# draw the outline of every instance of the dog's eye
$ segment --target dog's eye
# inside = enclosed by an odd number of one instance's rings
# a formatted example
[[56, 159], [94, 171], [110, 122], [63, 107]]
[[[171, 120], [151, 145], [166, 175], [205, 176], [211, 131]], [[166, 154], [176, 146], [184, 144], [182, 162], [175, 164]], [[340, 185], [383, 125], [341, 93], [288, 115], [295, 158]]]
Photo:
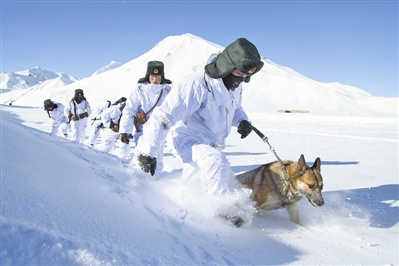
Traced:
[[308, 187], [311, 189], [313, 189], [315, 185], [313, 184], [308, 184]]

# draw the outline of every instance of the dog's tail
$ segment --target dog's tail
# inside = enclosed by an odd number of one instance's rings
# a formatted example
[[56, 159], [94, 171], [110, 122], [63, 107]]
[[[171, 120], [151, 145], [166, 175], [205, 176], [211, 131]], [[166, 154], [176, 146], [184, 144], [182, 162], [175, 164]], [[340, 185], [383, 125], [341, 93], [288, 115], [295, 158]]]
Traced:
[[251, 183], [252, 185], [255, 177], [255, 172], [259, 171], [258, 170], [258, 168], [257, 168], [250, 171], [240, 174], [236, 175], [235, 177], [244, 187], [251, 188]]

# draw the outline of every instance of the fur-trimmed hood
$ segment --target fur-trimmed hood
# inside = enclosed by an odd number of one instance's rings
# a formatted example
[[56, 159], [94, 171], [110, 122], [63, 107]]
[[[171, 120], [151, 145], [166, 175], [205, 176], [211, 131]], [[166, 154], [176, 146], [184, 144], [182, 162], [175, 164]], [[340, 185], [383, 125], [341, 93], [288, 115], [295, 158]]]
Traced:
[[217, 57], [215, 61], [205, 66], [205, 70], [206, 74], [212, 78], [223, 78], [230, 74], [233, 70], [237, 69], [244, 74], [248, 75], [245, 80], [245, 82], [249, 82], [251, 76], [261, 70], [264, 64], [261, 60], [260, 56], [256, 47], [250, 42], [244, 38], [239, 38], [224, 49]]

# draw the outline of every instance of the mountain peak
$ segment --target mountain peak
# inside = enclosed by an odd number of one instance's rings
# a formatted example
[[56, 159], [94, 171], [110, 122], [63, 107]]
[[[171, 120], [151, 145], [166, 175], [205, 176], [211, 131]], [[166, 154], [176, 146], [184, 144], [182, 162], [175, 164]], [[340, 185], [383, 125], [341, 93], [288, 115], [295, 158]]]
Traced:
[[108, 71], [112, 69], [118, 68], [118, 67], [122, 65], [119, 62], [115, 61], [111, 61], [109, 64], [99, 69], [92, 74], [92, 76], [100, 74]]
[[1, 80], [0, 89], [4, 92], [21, 89], [27, 89], [46, 81], [56, 79], [58, 78], [62, 80], [65, 85], [75, 82], [77, 79], [64, 73], [56, 72], [51, 71], [43, 69], [38, 66], [34, 67], [26, 70], [14, 72], [9, 72], [1, 73]]
[[[310, 112], [311, 114], [324, 115], [397, 116], [397, 98], [389, 98], [375, 97], [357, 88], [339, 83], [324, 83], [313, 80], [288, 67], [283, 66], [261, 57], [265, 64], [263, 68], [251, 78], [251, 82], [243, 84], [243, 98], [242, 105], [247, 112], [256, 113], [276, 113], [280, 110], [290, 111], [294, 110]], [[148, 61], [155, 60], [162, 61], [165, 66], [166, 77], [172, 80], [174, 87], [183, 82], [186, 75], [195, 72], [202, 72], [210, 56], [221, 52], [224, 47], [189, 33], [167, 37], [160, 41], [147, 52], [132, 60], [122, 65], [115, 61], [111, 61], [108, 65], [98, 70], [91, 76], [64, 87], [58, 86], [54, 89], [55, 85], [45, 87], [41, 85], [40, 90], [34, 90], [15, 101], [18, 105], [42, 106], [42, 95], [55, 98], [59, 101], [68, 101], [73, 90], [79, 88], [83, 89], [91, 105], [99, 104], [108, 99], [123, 96], [128, 97], [138, 80], [142, 77], [146, 70]], [[41, 76], [33, 73], [37, 71], [42, 74], [46, 71], [35, 68], [35, 71], [31, 69], [28, 75], [22, 76], [14, 73], [14, 80], [24, 81], [26, 87], [31, 86], [30, 80]], [[7, 101], [11, 96], [3, 94], [3, 99]], [[107, 75], [98, 75], [106, 71]], [[22, 88], [21, 84], [13, 85]], [[8, 77], [1, 80], [11, 79]]]

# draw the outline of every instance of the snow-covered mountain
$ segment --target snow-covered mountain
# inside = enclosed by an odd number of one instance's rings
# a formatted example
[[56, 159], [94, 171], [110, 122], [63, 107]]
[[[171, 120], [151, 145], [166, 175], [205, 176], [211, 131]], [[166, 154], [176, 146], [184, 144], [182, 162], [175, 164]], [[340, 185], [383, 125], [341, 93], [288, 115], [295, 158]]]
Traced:
[[65, 86], [74, 82], [78, 80], [78, 79], [64, 73], [58, 72], [54, 72], [40, 68], [41, 67], [36, 66], [36, 67], [26, 70], [14, 72], [6, 72], [0, 74], [1, 78], [1, 83], [0, 88], [2, 91], [2, 93], [13, 90], [24, 89], [28, 89], [34, 86], [49, 80], [53, 80], [58, 79], [59, 82], [57, 84]]
[[[265, 57], [260, 50], [265, 65], [262, 70], [252, 78], [250, 83], [244, 84], [243, 106], [248, 112], [265, 113], [276, 113], [278, 110], [308, 112], [315, 114], [330, 115], [398, 116], [398, 98], [392, 98], [376, 97], [358, 88], [338, 83], [324, 83], [313, 80], [302, 75], [290, 68], [278, 65]], [[128, 97], [137, 80], [145, 75], [147, 62], [153, 60], [163, 61], [165, 65], [165, 76], [173, 81], [175, 87], [187, 73], [202, 71], [211, 53], [220, 53], [224, 47], [205, 40], [189, 33], [177, 36], [170, 36], [162, 40], [146, 53], [116, 68], [112, 68], [113, 63], [105, 67], [106, 71], [97, 71], [96, 74], [65, 86], [52, 85], [39, 87], [36, 84], [28, 94], [23, 89], [3, 94], [3, 102], [13, 100], [13, 104], [27, 106], [42, 106], [43, 100], [49, 98], [62, 102], [70, 101], [75, 89], [80, 88], [84, 90], [86, 97], [93, 107], [107, 100], [115, 100], [123, 96]]]
[[121, 63], [115, 61], [111, 61], [109, 64], [99, 69], [92, 74], [93, 75], [97, 75], [105, 72], [109, 70], [114, 69], [122, 65], [121, 64]]

